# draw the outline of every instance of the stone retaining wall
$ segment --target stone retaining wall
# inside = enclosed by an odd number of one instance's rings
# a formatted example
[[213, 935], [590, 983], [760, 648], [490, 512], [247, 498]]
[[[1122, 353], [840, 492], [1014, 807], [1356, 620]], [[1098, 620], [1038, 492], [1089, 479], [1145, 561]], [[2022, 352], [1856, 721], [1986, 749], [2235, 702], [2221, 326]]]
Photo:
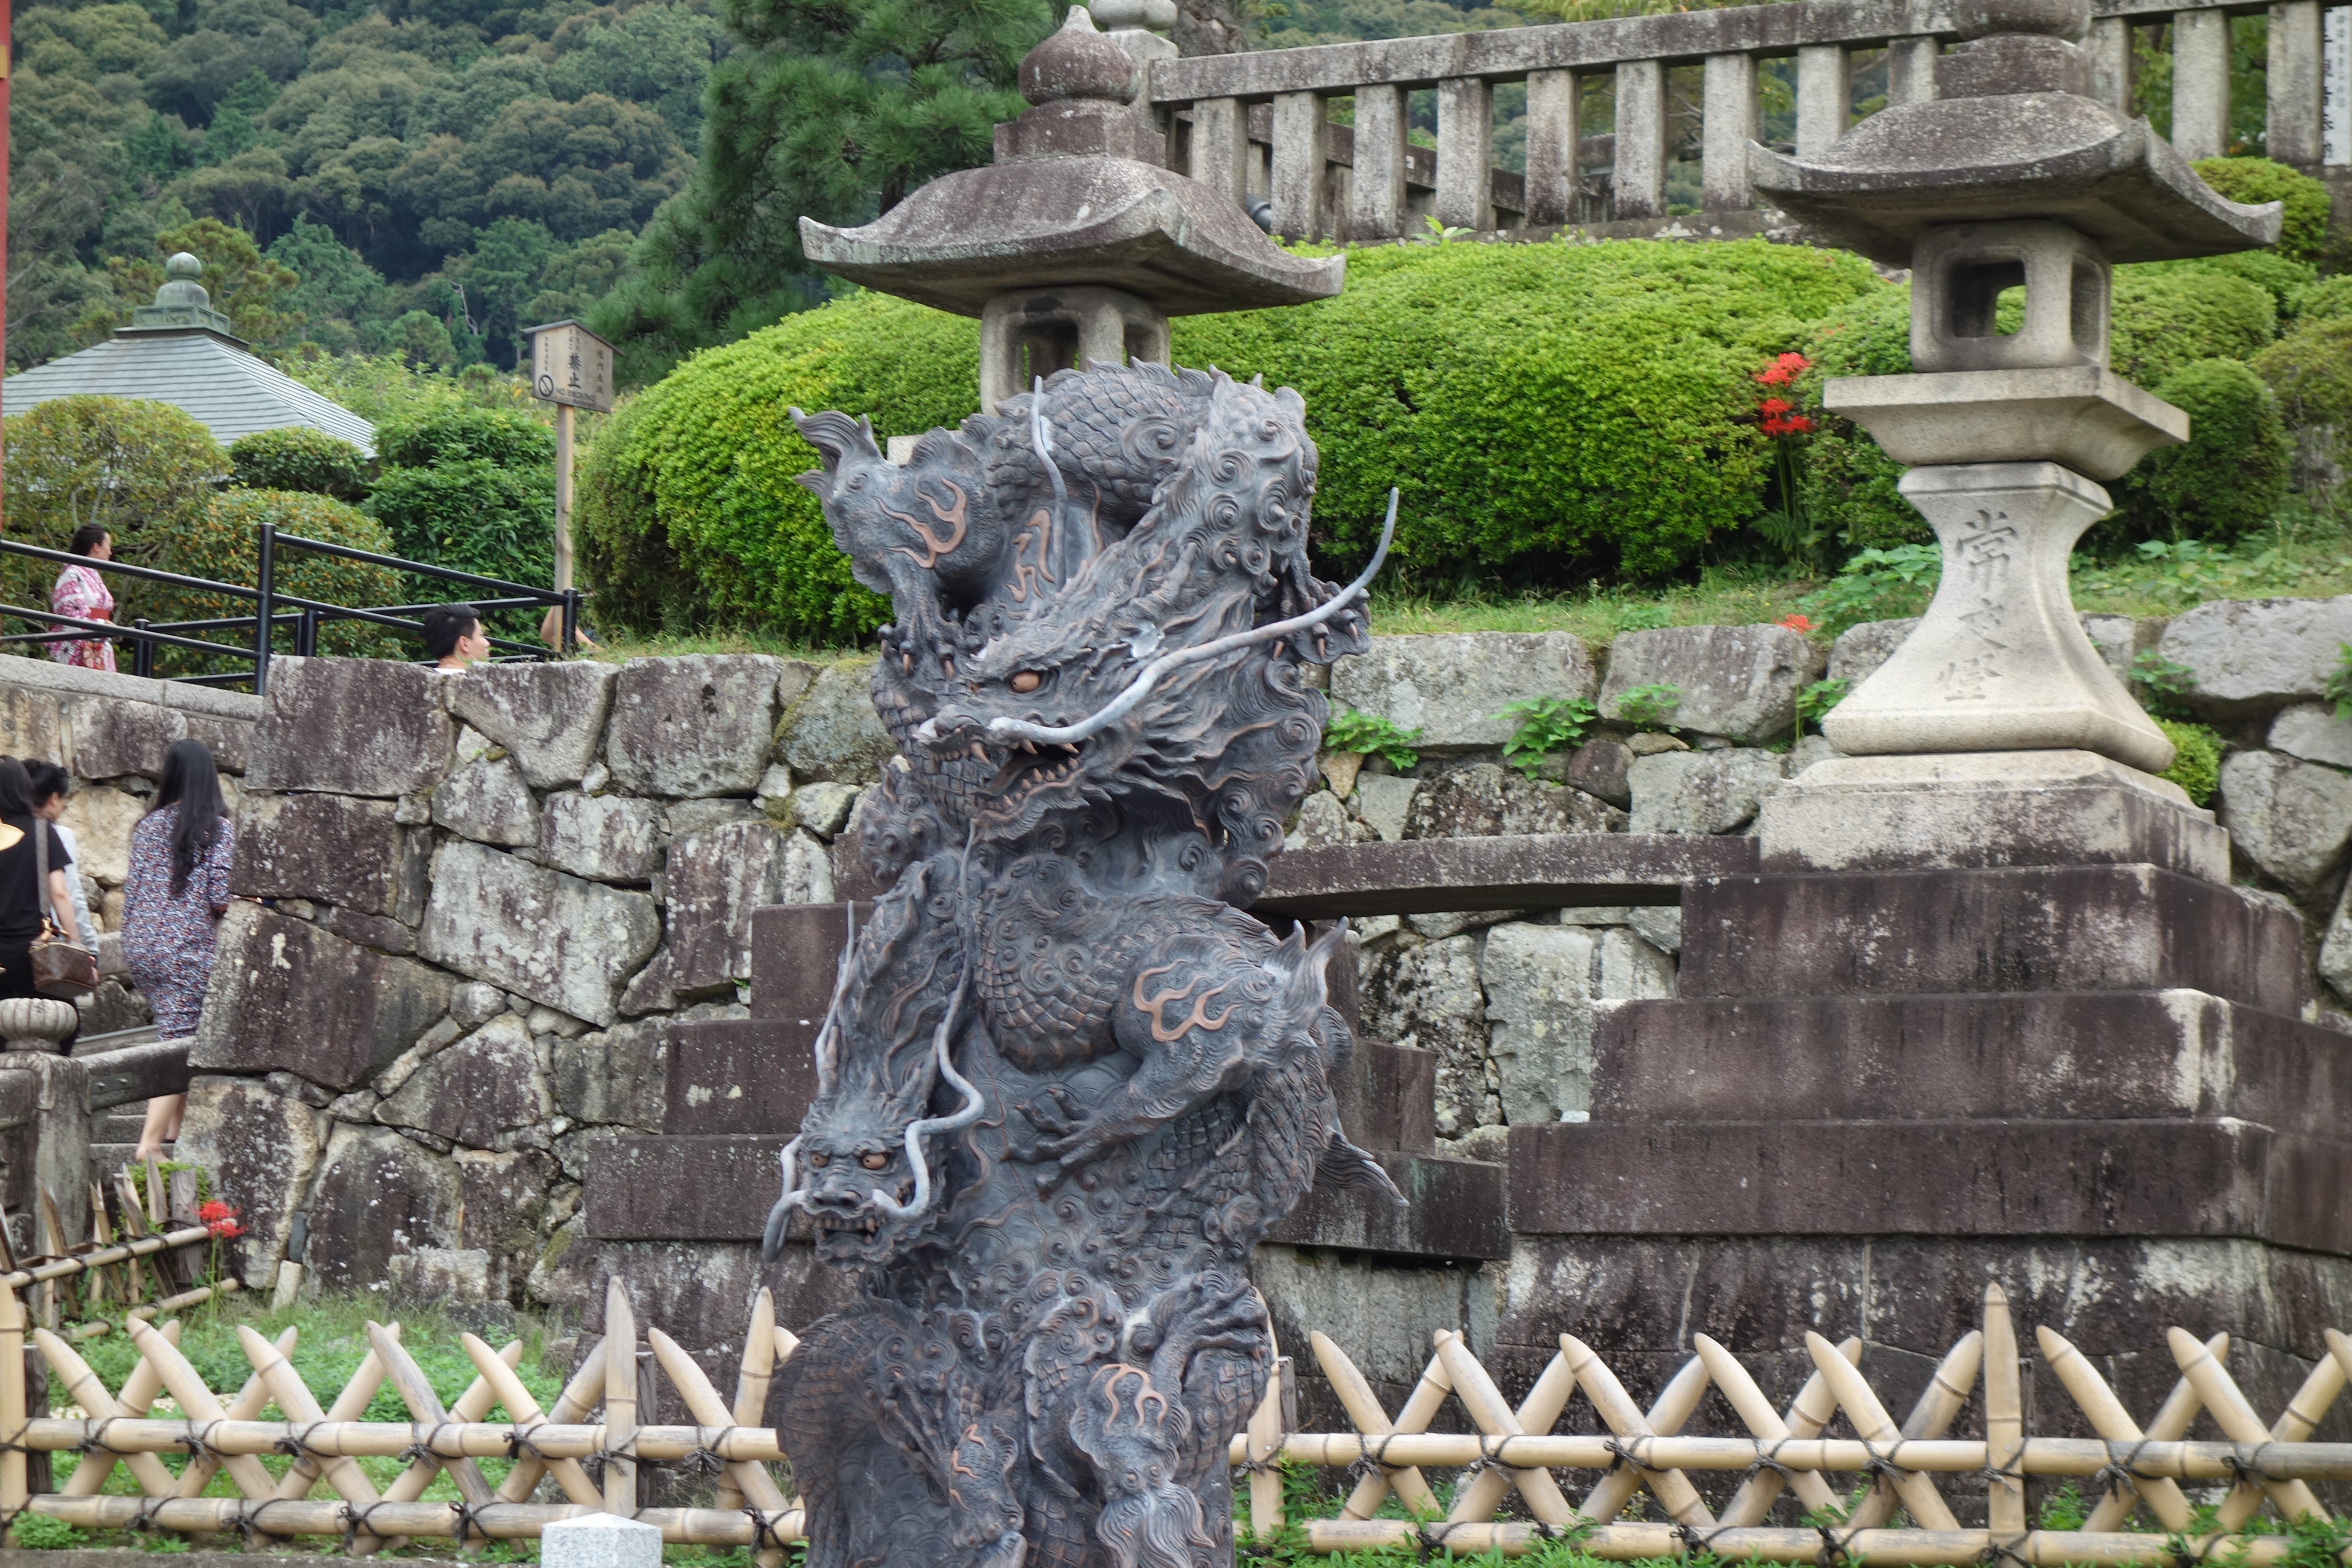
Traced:
[[[63, 820], [80, 846], [77, 866], [93, 918], [104, 934], [120, 931], [131, 830], [148, 808], [167, 748], [190, 736], [206, 742], [220, 767], [229, 804], [236, 807], [264, 704], [251, 695], [64, 666], [42, 658], [0, 657], [0, 754], [56, 762], [67, 768], [74, 782]], [[150, 1021], [146, 1003], [119, 978], [110, 978], [82, 1005], [84, 1036], [133, 1027]], [[110, 974], [120, 973], [108, 942], [101, 958]]]
[[[596, 1139], [661, 1131], [669, 1023], [742, 1016], [752, 908], [855, 895], [860, 877], [845, 852], [859, 797], [891, 753], [866, 700], [866, 668], [744, 657], [495, 667], [447, 680], [409, 666], [320, 660], [280, 663], [246, 782], [236, 889], [272, 904], [240, 904], [224, 934], [182, 1153], [211, 1166], [248, 1211], [247, 1268], [264, 1278], [284, 1254], [293, 1215], [311, 1216], [304, 1258], [321, 1283], [570, 1308], [594, 1284], [563, 1261], [578, 1226], [585, 1152]], [[1629, 632], [1598, 655], [1570, 634], [1388, 638], [1331, 675], [1336, 700], [1423, 731], [1414, 768], [1328, 753], [1290, 844], [1547, 832], [1746, 833], [1760, 801], [1830, 750], [1818, 737], [1794, 740], [1796, 693], [1823, 675], [1865, 675], [1901, 639], [1903, 622], [1856, 626], [1826, 653], [1778, 626]], [[1674, 994], [1680, 915], [1673, 910], [1565, 909], [1384, 917], [1359, 928], [1359, 980], [1365, 1035], [1437, 1053], [1438, 1131], [1446, 1152], [1498, 1159], [1507, 1124], [1588, 1116], [1594, 1020], [1618, 1000]], [[2319, 974], [2352, 996], [2352, 919], [2343, 860], [2352, 836], [2352, 730], [2321, 699], [2352, 624], [2349, 599], [2208, 605], [2166, 623], [2086, 616], [2093, 637], [2120, 673], [2147, 651], [2185, 669], [2183, 704], [2231, 741], [2218, 809], [2238, 837], [2241, 877], [2307, 911]], [[1547, 758], [1533, 779], [1500, 763], [1507, 705], [1532, 697], [1593, 699], [1604, 718], [1579, 749]], [[1677, 687], [1673, 732], [1623, 721], [1628, 692]], [[66, 729], [64, 702], [13, 691], [4, 722]], [[89, 756], [106, 759], [112, 710], [89, 705]]]

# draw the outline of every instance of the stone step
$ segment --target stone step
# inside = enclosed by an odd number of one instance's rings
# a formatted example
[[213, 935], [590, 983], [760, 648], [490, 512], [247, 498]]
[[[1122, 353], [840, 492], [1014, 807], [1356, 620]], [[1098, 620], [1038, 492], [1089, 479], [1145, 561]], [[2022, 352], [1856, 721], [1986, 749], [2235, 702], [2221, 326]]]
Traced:
[[2352, 1035], [2189, 990], [2021, 994], [1643, 1000], [1608, 1005], [1595, 1026], [1591, 1118], [1597, 1122], [2043, 1119], [2235, 1118], [2300, 1136], [2347, 1137], [2342, 1108], [2352, 1103]]
[[675, 1135], [745, 1134], [790, 1134], [796, 1131], [816, 1088], [813, 1047], [818, 1028], [794, 1018], [756, 1017], [743, 1020], [707, 1020], [674, 1026], [670, 1031], [664, 1131]]
[[2146, 865], [1732, 877], [1694, 884], [1684, 896], [1679, 991], [1685, 997], [1751, 997], [1825, 994], [2141, 990], [2185, 987], [2292, 1016], [2309, 1000], [2300, 921], [2291, 910], [2242, 890]]
[[2352, 1142], [2298, 1137], [2231, 1119], [2152, 1118], [2128, 1121], [1752, 1121], [1530, 1124], [1511, 1129], [1509, 1150], [1510, 1226], [1522, 1234], [1643, 1236], [1843, 1236], [2242, 1237], [2336, 1254], [2352, 1253], [2352, 1207], [2340, 1199], [2352, 1186]]
[[[748, 1241], [759, 1239], [782, 1187], [778, 1155], [786, 1140], [782, 1136], [626, 1136], [590, 1147], [583, 1205], [587, 1237], [596, 1241]], [[1379, 1162], [1411, 1202], [1401, 1211], [1370, 1188], [1318, 1186], [1268, 1238], [1276, 1242], [1432, 1258], [1497, 1259], [1509, 1256], [1501, 1164], [1396, 1152], [1383, 1152]], [[795, 1215], [790, 1235], [805, 1239], [808, 1221]]]
[[1759, 866], [1755, 841], [1748, 837], [1596, 833], [1423, 839], [1333, 846], [1283, 853], [1270, 863], [1268, 889], [1252, 908], [1255, 914], [1313, 920], [1475, 910], [1675, 904], [1690, 882], [1752, 871]]

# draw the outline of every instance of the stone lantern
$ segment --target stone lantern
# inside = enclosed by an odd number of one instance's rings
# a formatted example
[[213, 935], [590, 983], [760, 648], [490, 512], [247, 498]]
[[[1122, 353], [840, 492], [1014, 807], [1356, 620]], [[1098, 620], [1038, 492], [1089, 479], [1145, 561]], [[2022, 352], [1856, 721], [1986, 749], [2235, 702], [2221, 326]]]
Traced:
[[[1809, 160], [1749, 147], [1754, 185], [1826, 239], [1912, 273], [1911, 374], [1831, 379], [1823, 406], [1863, 426], [1907, 471], [1898, 488], [1932, 524], [1944, 550], [1942, 580], [1925, 617], [1905, 643], [1826, 718], [1823, 732], [1850, 760], [1811, 770], [1777, 816], [1790, 827], [1805, 795], [1947, 788], [1968, 781], [2009, 794], [2047, 785], [2137, 795], [2123, 815], [2188, 803], [2174, 787], [2147, 776], [2169, 765], [2173, 749], [2093, 647], [2072, 607], [2067, 569], [2074, 542], [2112, 505], [2099, 481], [2120, 477], [2150, 450], [2187, 439], [2188, 416], [2107, 369], [2112, 265], [2253, 249], [2279, 237], [2282, 207], [2235, 205], [2208, 187], [2145, 120], [2131, 121], [2092, 96], [2092, 58], [2077, 45], [2090, 20], [2089, 0], [1973, 0], [1959, 8], [1961, 44], [1937, 60], [1937, 99], [1886, 108]], [[1851, 799], [1816, 801], [1823, 830], [1843, 821], [1831, 861], [1850, 866], [1895, 846], [1853, 836]], [[1921, 821], [1889, 800], [1888, 833], [1923, 853]], [[1963, 812], [1953, 831], [1972, 836], [1993, 812]], [[2002, 296], [2022, 291], [2014, 330], [2003, 331]]]
[[[1141, 100], [1146, 60], [1168, 47], [1140, 26], [1106, 37], [1085, 7], [1072, 6], [1063, 27], [1031, 52], [1020, 66], [1020, 89], [1032, 108], [995, 131], [995, 163], [930, 181], [870, 225], [845, 229], [802, 218], [803, 249], [814, 262], [854, 282], [982, 321], [981, 396], [987, 408], [1027, 387], [1032, 377], [1097, 360], [1123, 363], [1131, 356], [1167, 363], [1171, 316], [1302, 303], [1339, 293], [1345, 258], [1297, 257], [1274, 245], [1233, 200], [1164, 166], [1165, 140]], [[1158, 21], [1151, 0], [1106, 0], [1116, 21]]]

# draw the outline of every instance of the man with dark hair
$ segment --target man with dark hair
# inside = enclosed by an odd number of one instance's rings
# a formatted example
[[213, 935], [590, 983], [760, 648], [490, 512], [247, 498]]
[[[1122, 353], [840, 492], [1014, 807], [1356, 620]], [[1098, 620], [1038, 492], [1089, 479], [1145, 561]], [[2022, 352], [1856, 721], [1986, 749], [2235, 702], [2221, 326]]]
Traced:
[[436, 606], [423, 613], [423, 633], [426, 652], [436, 662], [436, 673], [461, 673], [470, 665], [489, 658], [490, 642], [482, 630], [479, 613], [472, 605], [459, 604]]
[[[25, 763], [29, 781], [34, 815], [51, 823], [78, 866], [81, 854], [74, 832], [60, 822], [71, 784], [65, 770], [53, 761], [27, 759]], [[65, 874], [75, 930], [70, 938], [79, 945], [95, 952], [98, 946], [98, 931], [89, 908], [87, 889], [79, 870], [68, 869]]]

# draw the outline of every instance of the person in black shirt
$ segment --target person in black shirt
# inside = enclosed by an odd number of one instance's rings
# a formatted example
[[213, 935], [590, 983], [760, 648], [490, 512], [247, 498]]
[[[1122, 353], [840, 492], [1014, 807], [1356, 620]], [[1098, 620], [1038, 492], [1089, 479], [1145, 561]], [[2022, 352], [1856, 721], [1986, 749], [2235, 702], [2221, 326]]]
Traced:
[[70, 920], [71, 900], [65, 869], [73, 859], [53, 826], [35, 813], [27, 771], [16, 758], [0, 757], [0, 998], [37, 996], [28, 949], [42, 931], [43, 910], [37, 885], [37, 847], [31, 834], [37, 831], [47, 836], [50, 907]]

